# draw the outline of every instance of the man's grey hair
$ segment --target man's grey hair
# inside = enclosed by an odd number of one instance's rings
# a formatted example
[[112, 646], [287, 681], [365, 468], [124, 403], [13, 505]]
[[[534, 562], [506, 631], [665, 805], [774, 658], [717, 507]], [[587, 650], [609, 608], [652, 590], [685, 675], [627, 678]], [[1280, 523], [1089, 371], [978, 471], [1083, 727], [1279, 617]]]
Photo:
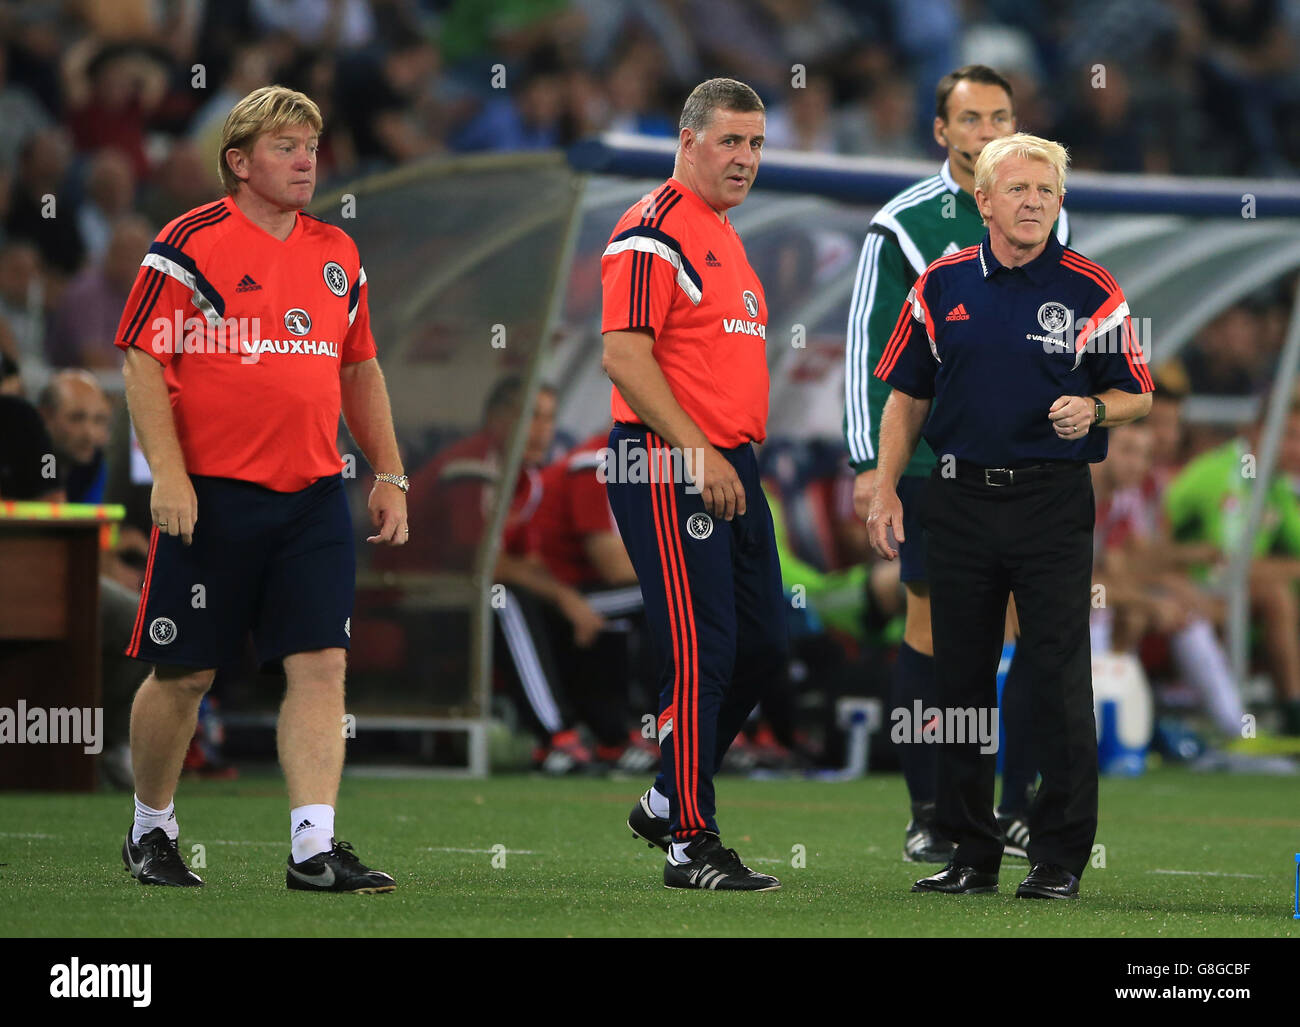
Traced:
[[679, 129], [689, 129], [697, 135], [704, 131], [712, 121], [715, 110], [719, 109], [741, 113], [759, 112], [765, 114], [765, 107], [760, 97], [750, 86], [732, 78], [713, 78], [697, 85], [686, 100], [679, 122]]

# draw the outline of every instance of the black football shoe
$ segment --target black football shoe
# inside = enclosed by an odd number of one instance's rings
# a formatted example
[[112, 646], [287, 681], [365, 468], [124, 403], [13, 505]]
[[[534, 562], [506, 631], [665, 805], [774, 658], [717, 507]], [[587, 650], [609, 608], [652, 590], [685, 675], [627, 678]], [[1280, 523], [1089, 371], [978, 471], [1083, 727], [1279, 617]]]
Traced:
[[368, 868], [362, 863], [349, 842], [335, 841], [331, 850], [313, 856], [300, 863], [294, 863], [290, 855], [285, 880], [289, 889], [294, 890], [372, 894], [392, 892], [396, 886], [394, 878], [385, 873]]
[[132, 830], [129, 828], [122, 850], [122, 858], [127, 870], [142, 884], [181, 887], [201, 887], [205, 883], [187, 867], [179, 851], [177, 842], [169, 838], [163, 828], [154, 828], [143, 835], [138, 845], [132, 841]]
[[955, 845], [940, 835], [935, 825], [935, 802], [912, 803], [912, 817], [906, 829], [903, 856], [905, 862], [917, 862], [947, 864], [951, 859], [955, 850]]
[[634, 836], [648, 843], [650, 847], [657, 847], [667, 853], [671, 842], [670, 823], [668, 819], [656, 816], [651, 809], [649, 801], [649, 789], [640, 798], [629, 814], [627, 824]]
[[979, 872], [974, 867], [951, 864], [943, 870], [934, 875], [917, 881], [911, 888], [911, 892], [931, 892], [947, 894], [969, 894], [998, 893], [998, 873]]
[[1004, 855], [1027, 860], [1027, 849], [1030, 839], [1030, 832], [1026, 816], [996, 812], [997, 823], [1003, 836], [1004, 848]]
[[1033, 866], [1029, 874], [1016, 890], [1016, 898], [1059, 899], [1079, 899], [1079, 878], [1057, 864], [1038, 863]]
[[735, 850], [723, 847], [718, 836], [710, 833], [699, 833], [687, 846], [685, 853], [689, 859], [683, 863], [674, 863], [670, 853], [664, 869], [664, 887], [709, 890], [769, 891], [781, 888], [779, 880], [772, 876], [756, 873], [742, 863]]

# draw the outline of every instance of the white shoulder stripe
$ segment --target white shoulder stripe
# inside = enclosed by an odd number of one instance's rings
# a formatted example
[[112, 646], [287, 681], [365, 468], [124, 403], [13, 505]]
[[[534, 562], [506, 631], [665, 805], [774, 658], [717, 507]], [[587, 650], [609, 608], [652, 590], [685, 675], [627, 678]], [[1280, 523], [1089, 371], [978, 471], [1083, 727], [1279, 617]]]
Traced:
[[[360, 305], [360, 297], [358, 292], [357, 301], [350, 306], [348, 317], [348, 324], [350, 328], [354, 321]], [[364, 266], [360, 266], [356, 284], [359, 290], [367, 282]]]
[[918, 205], [928, 199], [942, 192], [948, 191], [947, 187], [940, 176], [936, 175], [915, 184], [897, 195], [884, 204], [881, 209], [892, 213]]
[[158, 253], [147, 253], [141, 262], [141, 266], [151, 267], [178, 281], [191, 291], [191, 300], [210, 324], [220, 325], [221, 319], [208, 299], [198, 290], [196, 276], [174, 261]]
[[1126, 300], [1118, 305], [1106, 318], [1094, 327], [1085, 343], [1085, 347], [1077, 350], [1074, 366], [1076, 369], [1081, 362], [1086, 349], [1091, 344], [1092, 340], [1104, 335], [1115, 328], [1119, 324], [1131, 313]]
[[873, 217], [872, 222], [890, 230], [896, 237], [903, 252], [910, 265], [918, 276], [922, 275], [928, 265], [919, 249], [899, 222], [889, 213], [883, 210]]
[[694, 305], [698, 306], [702, 299], [702, 293], [685, 271], [680, 254], [659, 240], [643, 236], [631, 236], [609, 244], [601, 257], [614, 255], [631, 250], [650, 253], [661, 258], [673, 266], [676, 272], [676, 281]]

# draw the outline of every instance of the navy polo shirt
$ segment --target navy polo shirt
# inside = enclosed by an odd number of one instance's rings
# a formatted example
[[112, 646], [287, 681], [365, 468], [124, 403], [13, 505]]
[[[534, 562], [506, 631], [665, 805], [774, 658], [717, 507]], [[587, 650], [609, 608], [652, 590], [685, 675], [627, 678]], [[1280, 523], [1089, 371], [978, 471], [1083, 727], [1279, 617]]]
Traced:
[[914, 284], [874, 373], [896, 389], [913, 397], [934, 399], [922, 434], [942, 462], [946, 454], [985, 467], [1016, 467], [1051, 461], [1098, 462], [1107, 456], [1107, 430], [1094, 428], [1075, 442], [1057, 437], [1047, 413], [1060, 396], [1088, 396], [1114, 387], [1131, 393], [1153, 392], [1154, 384], [1130, 321], [1128, 305], [1116, 281], [1105, 269], [1061, 244], [1052, 233], [1039, 257], [1020, 267], [1004, 267], [992, 254], [987, 231], [982, 243], [934, 261]]

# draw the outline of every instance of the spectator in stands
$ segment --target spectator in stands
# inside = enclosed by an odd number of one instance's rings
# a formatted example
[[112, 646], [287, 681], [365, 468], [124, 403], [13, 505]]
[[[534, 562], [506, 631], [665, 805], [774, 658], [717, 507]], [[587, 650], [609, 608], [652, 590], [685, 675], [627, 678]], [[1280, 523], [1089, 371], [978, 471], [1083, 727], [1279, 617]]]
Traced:
[[72, 152], [67, 136], [61, 129], [50, 128], [36, 133], [28, 139], [21, 152], [18, 174], [13, 183], [9, 210], [5, 227], [11, 239], [29, 241], [38, 251], [47, 270], [69, 275], [79, 268], [84, 256], [84, 248], [78, 228], [78, 211], [67, 182]]
[[64, 370], [55, 373], [40, 394], [39, 409], [53, 444], [58, 476], [69, 502], [98, 504], [103, 502], [107, 473], [105, 450], [108, 441], [111, 406], [107, 396], [91, 374], [82, 370]]
[[906, 80], [892, 73], [877, 77], [856, 103], [850, 105], [838, 119], [837, 150], [842, 153], [909, 159], [918, 159], [926, 156], [926, 149], [918, 142], [915, 130], [915, 93]]
[[200, 151], [193, 141], [182, 139], [174, 141], [144, 193], [141, 212], [151, 224], [165, 224], [186, 211], [220, 196], [223, 191], [218, 175], [216, 163], [203, 155], [219, 149], [219, 137], [209, 150]]
[[[254, 90], [275, 81], [272, 48], [260, 42], [239, 48], [234, 54], [230, 72], [190, 120], [188, 136], [199, 153], [208, 154], [218, 151], [222, 130], [226, 117], [239, 100]], [[170, 220], [174, 213], [161, 221]]]
[[67, 50], [64, 64], [68, 112], [66, 120], [77, 148], [92, 153], [104, 147], [113, 147], [126, 155], [138, 180], [145, 180], [150, 174], [150, 163], [146, 148], [146, 133], [151, 117], [167, 95], [170, 71], [166, 53], [132, 43], [102, 44], [92, 37]]
[[[833, 106], [835, 98], [833, 84], [827, 74], [813, 72], [805, 80], [787, 88], [784, 101], [770, 108], [766, 125], [765, 146], [776, 149], [828, 154], [838, 150]], [[873, 149], [863, 149], [858, 151], [877, 155]]]
[[145, 219], [128, 214], [114, 223], [108, 245], [102, 259], [89, 266], [73, 278], [61, 295], [54, 310], [52, 327], [46, 345], [49, 362], [54, 367], [76, 367], [96, 369], [121, 369], [121, 357], [113, 342], [117, 326], [141, 262], [157, 232]]
[[55, 474], [52, 460], [53, 444], [37, 409], [22, 396], [0, 394], [0, 500], [62, 501], [63, 492]]
[[1133, 109], [1129, 79], [1121, 68], [1107, 66], [1103, 89], [1098, 87], [1095, 71], [1090, 68], [1081, 70], [1076, 79], [1073, 102], [1060, 120], [1062, 136], [1069, 146], [1073, 165], [1082, 169], [1122, 173], [1140, 173], [1156, 162], [1156, 158], [1147, 156], [1141, 127]]
[[[1296, 595], [1300, 576], [1300, 505], [1283, 472], [1267, 483], [1265, 515], [1252, 544], [1253, 559], [1249, 579], [1252, 613], [1260, 620], [1284, 733], [1300, 736], [1300, 598]], [[1220, 580], [1228, 560], [1243, 542], [1244, 518], [1256, 480], [1252, 470], [1258, 451], [1262, 423], [1258, 421], [1245, 434], [1193, 459], [1170, 484], [1164, 496], [1164, 506], [1175, 541], [1209, 543], [1218, 559], [1199, 565], [1200, 579], [1213, 582]], [[1300, 405], [1292, 405], [1285, 428], [1286, 438], [1300, 436]], [[1294, 447], [1284, 447], [1284, 459], [1300, 461]], [[1300, 471], [1300, 467], [1281, 467], [1284, 472]]]
[[369, 0], [254, 0], [250, 7], [257, 30], [267, 34], [284, 33], [292, 36], [300, 46], [336, 49], [358, 49], [374, 41], [376, 26], [375, 14]]
[[49, 367], [44, 348], [45, 322], [44, 300], [45, 293], [39, 256], [34, 246], [24, 241], [12, 241], [0, 246], [0, 319], [6, 323], [6, 335], [11, 341], [11, 357], [22, 370], [24, 390], [33, 397], [48, 377]]
[[1259, 327], [1257, 313], [1245, 304], [1236, 304], [1214, 318], [1197, 336], [1183, 358], [1192, 392], [1199, 394], [1245, 396], [1257, 394], [1268, 375], [1261, 363], [1258, 341]]
[[567, 113], [564, 105], [565, 85], [558, 56], [551, 52], [541, 52], [534, 57], [519, 83], [510, 90], [503, 90], [484, 103], [479, 113], [457, 131], [452, 140], [452, 148], [460, 151], [503, 150], [521, 151], [552, 148], [566, 143]]
[[341, 123], [349, 132], [356, 159], [363, 169], [386, 166], [426, 156], [442, 148], [441, 140], [428, 130], [428, 107], [434, 92], [440, 66], [438, 52], [430, 43], [418, 37], [408, 37], [397, 42], [381, 54], [359, 53], [342, 60], [338, 66], [333, 101], [337, 106]]
[[24, 85], [8, 81], [8, 55], [6, 47], [0, 45], [0, 168], [9, 168], [15, 164], [26, 141], [37, 132], [48, 128], [51, 124], [49, 113]]
[[1232, 173], [1294, 174], [1282, 158], [1276, 120], [1289, 83], [1294, 88], [1294, 61], [1297, 54], [1292, 25], [1286, 23], [1285, 5], [1277, 0], [1201, 0], [1196, 4], [1204, 21], [1206, 46], [1203, 61], [1212, 108], [1224, 116], [1216, 123], [1237, 139], [1239, 163]]
[[119, 151], [107, 148], [97, 152], [91, 160], [86, 174], [85, 197], [77, 212], [78, 227], [87, 257], [93, 261], [99, 260], [107, 249], [115, 221], [133, 211], [135, 184], [130, 162]]
[[608, 114], [603, 128], [608, 131], [630, 132], [663, 137], [676, 136], [676, 123], [663, 111], [658, 93], [663, 85], [663, 66], [656, 58], [657, 50], [648, 48], [627, 48], [606, 75], [604, 81], [608, 104]]

